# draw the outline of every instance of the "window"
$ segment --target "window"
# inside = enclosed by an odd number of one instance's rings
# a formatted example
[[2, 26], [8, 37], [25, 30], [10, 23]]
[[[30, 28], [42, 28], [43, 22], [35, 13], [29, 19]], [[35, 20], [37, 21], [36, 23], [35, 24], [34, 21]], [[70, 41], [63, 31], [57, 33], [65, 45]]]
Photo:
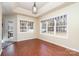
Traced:
[[20, 20], [20, 32], [24, 32], [33, 31], [33, 28], [34, 22], [30, 21]]
[[55, 17], [45, 20], [41, 20], [41, 33], [47, 33], [61, 36], [65, 36], [67, 32], [67, 15], [64, 15]]
[[20, 32], [27, 32], [27, 21], [21, 20], [20, 21]]
[[41, 25], [42, 29], [42, 33], [46, 33], [46, 21], [41, 21], [42, 27]]
[[56, 34], [59, 35], [65, 35], [67, 31], [66, 29], [67, 27], [67, 22], [66, 15], [62, 15], [64, 16], [57, 17], [56, 20]]
[[53, 34], [54, 34], [54, 19], [49, 19], [48, 22], [48, 33]]
[[29, 31], [33, 31], [33, 22], [29, 21], [28, 22], [28, 29]]
[[13, 35], [13, 28], [14, 30], [13, 25], [14, 25], [13, 21], [10, 21], [9, 19], [8, 24], [8, 38], [9, 38], [13, 37], [14, 33]]

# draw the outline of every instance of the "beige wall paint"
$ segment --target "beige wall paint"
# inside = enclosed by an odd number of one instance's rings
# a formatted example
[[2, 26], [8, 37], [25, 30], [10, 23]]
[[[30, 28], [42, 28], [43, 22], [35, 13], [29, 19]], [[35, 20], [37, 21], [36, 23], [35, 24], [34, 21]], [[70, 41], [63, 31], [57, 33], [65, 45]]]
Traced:
[[40, 32], [40, 22], [39, 18], [36, 18], [35, 21], [35, 34], [36, 38], [39, 38]]
[[74, 3], [76, 4], [73, 4], [69, 6], [67, 6], [63, 8], [57, 10], [53, 12], [52, 10], [50, 13], [46, 14], [41, 17], [40, 16], [40, 20], [42, 20], [50, 18], [50, 17], [59, 16], [63, 14], [67, 14], [68, 16], [68, 20], [67, 18], [68, 22], [67, 20], [68, 24], [68, 29], [67, 29], [68, 31], [67, 35], [68, 33], [68, 40], [67, 38], [65, 39], [64, 40], [61, 36], [60, 38], [58, 37], [48, 35], [42, 34], [40, 34], [40, 39], [51, 42], [52, 43], [54, 43], [62, 46], [76, 50], [78, 50], [79, 52], [79, 25], [78, 27], [79, 23], [79, 3]]
[[2, 50], [1, 44], [2, 46], [1, 42], [2, 44], [1, 40], [2, 42], [2, 8], [0, 3], [0, 55]]

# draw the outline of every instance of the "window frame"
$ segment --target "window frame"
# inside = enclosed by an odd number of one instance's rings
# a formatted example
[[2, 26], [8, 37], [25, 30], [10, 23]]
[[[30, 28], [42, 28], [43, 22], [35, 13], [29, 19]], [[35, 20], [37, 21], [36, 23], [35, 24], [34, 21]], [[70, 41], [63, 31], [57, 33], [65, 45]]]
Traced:
[[[57, 32], [56, 32], [57, 28], [56, 27], [57, 27], [57, 22], [56, 19], [54, 19], [54, 34], [50, 34], [50, 33], [43, 33], [40, 31], [40, 34], [49, 35], [49, 36], [59, 37], [59, 38], [64, 38], [64, 39], [67, 39], [68, 38], [68, 24], [67, 23], [68, 23], [68, 15], [67, 14], [63, 14], [63, 15], [66, 15], [66, 25], [65, 26], [66, 26], [66, 33], [65, 33], [65, 36], [63, 35], [62, 37], [61, 35], [57, 35]], [[52, 17], [52, 19], [57, 17]], [[49, 18], [49, 21], [51, 18]], [[61, 14], [60, 16], [62, 16]], [[47, 19], [45, 19], [46, 21]], [[43, 21], [43, 20], [40, 20]], [[40, 23], [41, 26], [41, 23]], [[45, 26], [48, 27], [48, 26]], [[40, 29], [43, 30], [40, 28]], [[47, 32], [48, 30], [46, 31]], [[47, 28], [46, 28], [47, 29]]]
[[[30, 32], [34, 32], [34, 25], [34, 21], [28, 20], [20, 20], [20, 27], [20, 32], [25, 33]], [[25, 30], [21, 28], [22, 27], [21, 22], [21, 21], [26, 22], [25, 28], [26, 27], [25, 29], [27, 31], [23, 31], [21, 30]], [[27, 24], [29, 24], [29, 22], [33, 23], [32, 28], [33, 26], [33, 29], [28, 28], [31, 27]], [[24, 26], [23, 25], [23, 27], [24, 27]]]

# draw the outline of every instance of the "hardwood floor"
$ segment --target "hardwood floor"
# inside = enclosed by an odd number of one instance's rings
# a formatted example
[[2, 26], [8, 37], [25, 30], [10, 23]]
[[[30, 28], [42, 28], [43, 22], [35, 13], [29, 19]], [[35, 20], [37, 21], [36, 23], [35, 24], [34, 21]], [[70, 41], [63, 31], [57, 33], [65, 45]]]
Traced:
[[6, 48], [3, 49], [2, 56], [79, 56], [79, 53], [78, 52], [72, 51], [68, 49], [61, 47], [57, 45], [46, 42], [38, 39], [31, 39], [33, 40], [20, 41], [22, 42], [17, 42], [11, 45]]

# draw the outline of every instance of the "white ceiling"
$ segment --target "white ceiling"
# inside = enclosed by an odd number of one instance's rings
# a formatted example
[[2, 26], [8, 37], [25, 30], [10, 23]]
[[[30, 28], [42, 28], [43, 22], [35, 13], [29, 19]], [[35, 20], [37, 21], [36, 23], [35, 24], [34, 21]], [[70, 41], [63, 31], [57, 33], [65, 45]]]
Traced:
[[6, 15], [16, 13], [22, 14], [30, 16], [37, 17], [42, 15], [49, 11], [54, 10], [56, 8], [63, 6], [65, 3], [67, 5], [71, 3], [64, 2], [66, 3], [62, 2], [36, 2], [36, 5], [38, 9], [38, 13], [36, 14], [32, 14], [32, 7], [34, 3], [35, 2], [2, 2], [3, 14]]
[[[17, 6], [31, 11], [32, 9], [32, 5], [33, 7], [34, 2], [19, 2], [18, 1]], [[44, 6], [47, 2], [36, 2], [36, 5], [38, 9], [39, 9]]]
[[[7, 14], [14, 13], [12, 11], [14, 10], [11, 10], [15, 7], [19, 7], [23, 9], [25, 9], [29, 11], [29, 10], [32, 11], [32, 7], [34, 3], [35, 2], [3, 2], [2, 5], [3, 10], [3, 14]], [[46, 2], [36, 2], [36, 7], [37, 5], [38, 10], [46, 4], [48, 3]]]

